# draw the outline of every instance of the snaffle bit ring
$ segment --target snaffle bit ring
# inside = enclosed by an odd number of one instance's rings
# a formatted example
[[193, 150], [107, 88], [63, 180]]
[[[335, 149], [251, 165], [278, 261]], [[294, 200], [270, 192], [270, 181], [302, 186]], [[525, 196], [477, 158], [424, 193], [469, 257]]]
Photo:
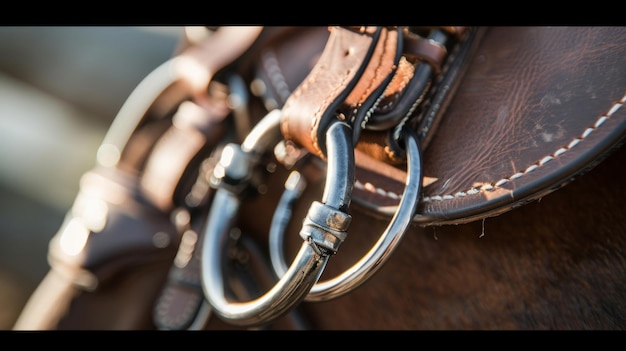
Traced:
[[224, 282], [221, 269], [223, 248], [236, 218], [241, 201], [239, 194], [243, 187], [248, 181], [253, 167], [260, 161], [262, 154], [281, 140], [280, 125], [282, 114], [280, 110], [274, 110], [269, 113], [252, 129], [241, 145], [229, 144], [224, 148], [220, 162], [215, 167], [211, 184], [217, 188], [212, 203], [205, 231], [201, 263], [202, 285], [207, 299], [215, 314], [233, 324], [243, 326], [253, 326], [268, 323], [283, 315], [303, 300], [320, 277], [329, 259], [336, 251], [346, 237], [351, 218], [347, 213], [354, 184], [354, 151], [352, 143], [352, 129], [347, 123], [337, 120], [330, 125], [326, 133], [327, 159], [327, 178], [321, 202], [312, 202], [299, 234], [304, 241], [292, 264], [272, 288], [263, 295], [247, 302], [232, 302], [226, 298]]
[[[305, 301], [325, 301], [342, 296], [358, 287], [382, 267], [390, 255], [394, 251], [410, 224], [418, 206], [422, 183], [421, 158], [416, 135], [413, 131], [405, 127], [402, 132], [407, 158], [407, 175], [403, 195], [395, 213], [385, 230], [373, 247], [356, 263], [341, 274], [331, 279], [315, 283], [306, 297]], [[269, 247], [272, 266], [278, 276], [283, 275], [288, 270], [282, 246], [286, 227], [291, 213], [290, 208], [301, 192], [305, 182], [296, 170], [292, 172], [286, 182], [285, 190], [277, 208], [282, 209], [275, 212], [270, 229], [270, 242]]]

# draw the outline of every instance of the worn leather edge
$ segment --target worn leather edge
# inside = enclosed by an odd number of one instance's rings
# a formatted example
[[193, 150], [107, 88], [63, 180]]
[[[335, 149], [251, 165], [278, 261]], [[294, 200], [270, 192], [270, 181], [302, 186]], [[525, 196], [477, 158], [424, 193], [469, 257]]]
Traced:
[[[546, 27], [490, 28], [454, 98], [430, 147], [425, 153], [424, 177], [426, 185], [422, 202], [414, 221], [423, 225], [457, 224], [497, 215], [539, 198], [565, 185], [574, 178], [583, 174], [622, 144], [626, 126], [624, 122], [626, 114], [622, 108], [626, 89], [624, 56], [626, 49], [625, 29], [606, 27], [550, 28]], [[392, 215], [401, 196], [403, 171], [380, 164], [371, 168], [369, 177], [358, 178], [355, 187], [367, 190], [370, 197], [355, 198], [353, 202], [385, 217]], [[518, 119], [509, 131], [492, 127], [514, 117]], [[489, 181], [468, 184], [472, 177], [480, 179], [482, 173]], [[519, 66], [508, 67], [509, 61], [516, 62]], [[554, 138], [546, 143], [537, 138]], [[538, 130], [529, 129], [536, 122]], [[574, 112], [578, 119], [571, 118]]]

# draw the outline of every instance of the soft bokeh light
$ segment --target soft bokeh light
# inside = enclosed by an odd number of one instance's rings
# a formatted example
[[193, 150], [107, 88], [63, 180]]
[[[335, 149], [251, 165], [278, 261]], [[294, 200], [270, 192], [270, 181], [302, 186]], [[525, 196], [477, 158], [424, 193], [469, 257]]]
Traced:
[[68, 255], [74, 256], [79, 254], [84, 248], [90, 233], [89, 229], [85, 225], [80, 218], [75, 217], [71, 219], [64, 229], [61, 235], [60, 244], [61, 249]]

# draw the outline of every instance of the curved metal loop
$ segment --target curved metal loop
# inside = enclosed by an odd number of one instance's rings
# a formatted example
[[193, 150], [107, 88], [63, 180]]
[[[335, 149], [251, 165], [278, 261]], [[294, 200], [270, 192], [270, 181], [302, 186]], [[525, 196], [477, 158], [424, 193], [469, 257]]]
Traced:
[[[372, 248], [358, 261], [351, 267], [334, 278], [316, 283], [305, 298], [306, 301], [325, 301], [339, 297], [353, 290], [359, 286], [380, 269], [397, 246], [410, 224], [417, 209], [422, 185], [421, 158], [416, 135], [410, 128], [404, 127], [402, 133], [407, 156], [408, 168], [404, 192], [398, 208], [386, 229]], [[283, 194], [273, 218], [270, 230], [270, 253], [272, 266], [278, 276], [285, 274], [287, 266], [283, 251], [284, 232], [291, 213], [291, 206], [302, 192], [305, 182], [296, 171], [293, 171], [286, 182], [286, 190]]]
[[210, 212], [205, 231], [201, 263], [202, 285], [208, 301], [213, 308], [213, 312], [223, 319], [233, 324], [243, 326], [253, 326], [270, 322], [281, 316], [304, 299], [321, 275], [331, 255], [336, 251], [346, 235], [351, 218], [346, 212], [350, 203], [354, 180], [354, 152], [351, 138], [352, 132], [349, 125], [338, 120], [329, 127], [326, 135], [328, 154], [327, 180], [321, 202], [313, 202], [303, 223], [300, 235], [304, 241], [293, 263], [275, 285], [262, 296], [247, 302], [232, 302], [227, 300], [222, 272], [222, 253], [229, 233], [234, 224], [241, 201], [238, 192], [249, 178], [249, 171], [260, 160], [260, 156], [281, 137], [279, 126], [282, 112], [274, 110], [261, 120], [252, 130], [240, 147], [231, 143], [219, 164], [215, 169], [213, 183], [217, 188]]
[[[115, 166], [118, 162], [125, 147], [132, 134], [136, 129], [154, 103], [167, 93], [171, 94], [175, 92], [180, 88], [180, 84], [185, 77], [181, 75], [182, 70], [181, 67], [185, 66], [189, 63], [178, 57], [174, 57], [163, 63], [144, 78], [132, 92], [122, 106], [112, 123], [106, 135], [97, 152], [97, 160], [100, 165], [108, 167]], [[174, 99], [179, 103], [183, 99]]]
[[[216, 71], [232, 61], [250, 45], [260, 33], [263, 27], [245, 26], [228, 26], [214, 32], [210, 38], [189, 48], [163, 63], [147, 75], [133, 90], [118, 112], [97, 151], [97, 164], [107, 167], [115, 166], [119, 161], [123, 150], [134, 132], [150, 110], [156, 107], [166, 112], [191, 96], [204, 94]], [[216, 53], [213, 48], [221, 48], [230, 43], [233, 47], [228, 50], [222, 50]], [[210, 60], [205, 59], [207, 55], [212, 55]]]

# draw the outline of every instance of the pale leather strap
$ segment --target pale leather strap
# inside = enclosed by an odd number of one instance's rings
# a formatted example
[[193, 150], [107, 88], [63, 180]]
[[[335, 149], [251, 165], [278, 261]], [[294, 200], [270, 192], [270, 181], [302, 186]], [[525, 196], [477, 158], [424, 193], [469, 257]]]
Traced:
[[395, 31], [384, 28], [367, 27], [356, 30], [340, 27], [331, 27], [328, 42], [320, 58], [311, 72], [288, 99], [282, 110], [283, 115], [281, 130], [286, 140], [290, 140], [303, 147], [321, 158], [325, 158], [324, 132], [329, 122], [342, 113], [348, 114], [365, 101], [395, 69], [394, 64], [396, 56], [397, 36]]

